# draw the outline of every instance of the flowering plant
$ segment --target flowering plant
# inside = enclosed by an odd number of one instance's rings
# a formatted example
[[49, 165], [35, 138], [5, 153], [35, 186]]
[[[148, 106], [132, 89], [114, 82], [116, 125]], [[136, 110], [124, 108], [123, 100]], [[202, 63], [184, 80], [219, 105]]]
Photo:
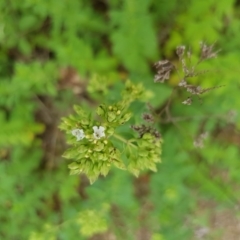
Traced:
[[122, 99], [114, 104], [110, 105], [101, 104], [96, 110], [96, 114], [90, 113], [79, 106], [73, 106], [76, 114], [62, 119], [60, 128], [66, 132], [69, 146], [63, 156], [73, 161], [69, 164], [70, 174], [76, 174], [85, 173], [93, 184], [100, 174], [106, 177], [112, 165], [123, 170], [127, 170], [137, 176], [141, 170], [148, 169], [156, 172], [156, 163], [161, 161], [160, 157], [162, 141], [158, 132], [150, 126], [143, 125], [139, 127], [135, 126], [129, 127], [129, 133], [126, 137], [119, 127], [128, 123], [132, 115], [129, 109], [131, 102], [142, 99], [146, 96], [142, 84], [136, 85], [127, 80], [122, 96]]

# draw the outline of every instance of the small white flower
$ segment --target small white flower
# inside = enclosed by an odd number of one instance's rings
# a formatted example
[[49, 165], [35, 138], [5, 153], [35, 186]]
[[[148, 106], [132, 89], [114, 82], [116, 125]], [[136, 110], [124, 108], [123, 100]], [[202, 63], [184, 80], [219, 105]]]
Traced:
[[105, 137], [105, 132], [104, 134], [105, 128], [101, 126], [100, 127], [94, 126], [93, 127], [94, 133], [93, 134], [95, 139], [100, 139], [101, 137]]
[[77, 141], [82, 140], [85, 136], [84, 131], [81, 129], [73, 129], [71, 132], [73, 136], [75, 136], [77, 139]]

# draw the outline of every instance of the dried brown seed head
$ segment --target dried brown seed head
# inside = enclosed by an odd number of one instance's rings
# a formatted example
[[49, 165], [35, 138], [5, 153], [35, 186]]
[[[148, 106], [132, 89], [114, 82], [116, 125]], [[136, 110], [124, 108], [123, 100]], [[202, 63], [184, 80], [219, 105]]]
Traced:
[[148, 113], [144, 113], [142, 117], [144, 121], [145, 119], [145, 121], [150, 123], [154, 122], [154, 119], [152, 115]]
[[184, 101], [182, 103], [186, 105], [191, 105], [192, 103], [192, 99], [193, 98], [189, 97]]
[[200, 42], [201, 51], [200, 60], [204, 60], [212, 58], [216, 58], [218, 53], [220, 50], [215, 51], [215, 52], [213, 51], [214, 45], [215, 44], [209, 45], [205, 44], [204, 42]]
[[186, 47], [182, 45], [183, 46], [178, 46], [176, 49], [176, 53], [180, 59], [182, 58], [185, 52], [185, 49]]
[[157, 74], [155, 75], [154, 82], [159, 82], [164, 83], [166, 79], [167, 80], [168, 80], [170, 76], [171, 71], [175, 68], [173, 64], [170, 61], [166, 60], [162, 60], [155, 63], [155, 67], [157, 68]]

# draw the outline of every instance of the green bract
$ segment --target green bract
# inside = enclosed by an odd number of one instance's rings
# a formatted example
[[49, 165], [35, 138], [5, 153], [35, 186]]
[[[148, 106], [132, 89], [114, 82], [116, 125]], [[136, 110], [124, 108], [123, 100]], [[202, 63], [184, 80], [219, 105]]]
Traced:
[[[161, 144], [161, 139], [158, 139], [149, 133], [145, 133], [143, 136], [139, 137], [132, 135], [131, 139], [124, 136], [124, 134], [121, 135], [121, 131], [116, 134], [117, 127], [127, 123], [133, 114], [129, 110], [130, 104], [135, 100], [144, 98], [144, 90], [142, 84], [136, 85], [133, 84], [128, 80], [120, 101], [110, 105], [101, 104], [97, 109], [95, 114], [89, 113], [79, 106], [74, 106], [75, 114], [62, 119], [62, 122], [60, 128], [66, 132], [67, 136], [67, 141], [69, 145], [69, 149], [67, 149], [63, 156], [73, 162], [69, 164], [70, 174], [76, 174], [85, 173], [92, 183], [101, 175], [106, 176], [112, 166], [125, 170], [127, 170], [137, 176], [141, 170], [148, 169], [156, 172], [156, 163], [160, 162]], [[128, 131], [132, 131], [130, 126]]]

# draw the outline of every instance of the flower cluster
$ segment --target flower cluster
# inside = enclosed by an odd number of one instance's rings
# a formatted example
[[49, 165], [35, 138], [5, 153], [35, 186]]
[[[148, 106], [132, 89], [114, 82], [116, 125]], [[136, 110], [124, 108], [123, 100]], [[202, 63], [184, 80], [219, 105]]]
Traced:
[[126, 112], [126, 103], [124, 102], [119, 102], [115, 104], [108, 106], [104, 104], [100, 105], [97, 110], [97, 114], [105, 119], [109, 126], [114, 126], [123, 124], [129, 120], [131, 116], [131, 114], [130, 112]]
[[201, 50], [201, 54], [200, 59], [201, 61], [204, 60], [212, 58], [216, 58], [218, 53], [220, 50], [215, 51], [215, 52], [213, 51], [214, 45], [214, 44], [208, 46], [208, 45], [203, 42], [200, 42]]
[[104, 124], [94, 124], [94, 120], [92, 115], [88, 113], [78, 106], [74, 106], [75, 111], [77, 115], [64, 118], [60, 128], [68, 133], [68, 142], [71, 147], [67, 150], [65, 152], [63, 156], [68, 159], [75, 159], [69, 166], [70, 170], [70, 174], [76, 174], [85, 173], [89, 178], [91, 183], [95, 181], [100, 174], [106, 176], [110, 169], [112, 164], [120, 168], [124, 165], [120, 162], [120, 156], [119, 152], [108, 139], [112, 134], [109, 127], [108, 129]]
[[129, 165], [128, 166], [128, 170], [134, 174], [134, 175], [138, 176], [139, 172], [144, 169], [149, 169], [153, 171], [156, 171], [156, 163], [161, 162], [160, 156], [161, 152], [161, 146], [162, 140], [161, 138], [157, 138], [150, 133], [145, 133], [142, 137], [136, 140], [136, 145], [133, 146], [136, 146], [131, 148], [131, 154], [129, 154], [131, 160]]
[[167, 80], [168, 80], [170, 76], [171, 71], [175, 68], [173, 64], [168, 60], [163, 60], [161, 61], [157, 61], [159, 62], [155, 63], [155, 67], [157, 68], [157, 74], [155, 75], [154, 82], [159, 82], [164, 83], [166, 79]]
[[160, 139], [161, 138], [161, 134], [154, 128], [151, 126], [147, 126], [144, 124], [140, 125], [132, 125], [131, 128], [138, 133], [140, 138], [142, 138], [144, 134], [149, 133], [157, 139]]
[[150, 113], [145, 113], [142, 115], [142, 119], [147, 122], [149, 123], [153, 123], [154, 122], [154, 118], [153, 115], [149, 114]]
[[[95, 139], [99, 139], [103, 137], [105, 137], [105, 132], [104, 134], [105, 128], [101, 126], [100, 127], [94, 126], [93, 127], [93, 135]], [[83, 129], [73, 129], [71, 132], [73, 136], [75, 136], [77, 139], [77, 141], [81, 140], [86, 137], [85, 136]]]
[[[187, 92], [191, 93], [193, 95], [199, 95], [212, 90], [215, 89], [225, 86], [223, 85], [219, 86], [210, 88], [202, 89], [202, 87], [200, 86], [189, 85], [185, 84], [187, 85], [182, 85], [182, 87], [186, 88]], [[192, 101], [192, 97], [188, 97], [185, 101], [181, 102], [186, 105], [191, 105]]]
[[181, 60], [184, 55], [186, 47], [184, 46], [178, 46], [176, 49], [176, 53]]
[[[70, 170], [70, 174], [76, 174], [85, 173], [92, 183], [101, 175], [106, 176], [112, 165], [120, 169], [128, 170], [136, 175], [143, 169], [147, 169], [156, 170], [156, 163], [160, 162], [161, 144], [160, 134], [155, 129], [149, 128], [139, 129], [139, 136], [134, 136], [135, 134], [131, 133], [125, 134], [117, 129], [131, 118], [132, 114], [129, 110], [130, 102], [140, 99], [144, 96], [144, 89], [142, 85], [135, 85], [128, 81], [123, 92], [122, 100], [110, 105], [102, 104], [96, 109], [96, 116], [78, 106], [74, 106], [75, 114], [62, 119], [60, 128], [67, 133], [67, 141], [70, 147], [65, 152], [63, 156], [72, 161], [69, 165]], [[149, 122], [153, 120], [151, 115], [144, 115], [144, 119]], [[136, 159], [136, 153], [138, 156]]]
[[[188, 83], [189, 79], [206, 73], [208, 71], [196, 71], [198, 65], [205, 60], [217, 57], [219, 51], [213, 51], [214, 45], [208, 45], [201, 41], [200, 46], [200, 56], [198, 62], [194, 65], [192, 62], [192, 54], [190, 49], [188, 49], [184, 46], [178, 46], [176, 49], [176, 53], [179, 59], [182, 68], [183, 76], [178, 84], [179, 87], [183, 89], [187, 92], [191, 94], [187, 99], [182, 102], [183, 104], [188, 105], [192, 105], [192, 95], [196, 95], [197, 95], [200, 100], [200, 95], [211, 90], [218, 88], [223, 86], [212, 87], [204, 89], [200, 86], [193, 85]], [[171, 71], [177, 68], [168, 60], [163, 60], [156, 63], [155, 65], [157, 69], [157, 74], [154, 79], [154, 82], [159, 82], [163, 83], [165, 80], [169, 79]], [[179, 76], [181, 71], [177, 71]]]

